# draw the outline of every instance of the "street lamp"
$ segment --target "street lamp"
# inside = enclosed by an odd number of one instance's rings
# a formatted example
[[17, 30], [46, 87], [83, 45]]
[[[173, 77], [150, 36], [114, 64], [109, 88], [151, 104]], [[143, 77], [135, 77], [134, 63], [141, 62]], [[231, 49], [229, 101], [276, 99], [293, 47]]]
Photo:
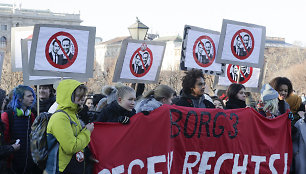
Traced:
[[145, 37], [149, 28], [150, 27], [148, 27], [141, 22], [140, 21], [137, 16], [136, 18], [136, 23], [133, 24], [129, 27], [128, 27], [130, 34], [132, 38], [132, 39], [139, 40], [144, 40]]
[[[144, 40], [146, 35], [149, 28], [141, 22], [140, 21], [137, 16], [136, 18], [136, 23], [132, 24], [128, 29], [132, 38], [132, 39], [139, 40]], [[137, 97], [143, 93], [145, 87], [144, 83], [138, 83], [137, 86], [136, 93], [136, 97]], [[132, 83], [131, 87], [134, 89], [136, 88], [136, 83]]]

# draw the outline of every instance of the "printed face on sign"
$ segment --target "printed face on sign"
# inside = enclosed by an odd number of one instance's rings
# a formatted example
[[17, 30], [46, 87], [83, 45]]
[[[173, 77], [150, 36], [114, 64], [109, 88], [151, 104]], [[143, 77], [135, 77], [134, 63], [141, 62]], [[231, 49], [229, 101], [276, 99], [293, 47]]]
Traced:
[[64, 32], [59, 32], [51, 36], [51, 37], [48, 41], [46, 47], [46, 57], [49, 63], [53, 66], [57, 68], [64, 69], [72, 65], [75, 60], [77, 56], [78, 51], [77, 44], [74, 38], [71, 34]]
[[[252, 75], [253, 69], [252, 67], [242, 66], [239, 67], [239, 65], [232, 65], [230, 64], [227, 69], [227, 74], [230, 81], [234, 83], [237, 83], [239, 77], [239, 83], [242, 84], [246, 83], [251, 77]], [[239, 70], [240, 67], [240, 72]]]
[[142, 44], [142, 46], [135, 51], [131, 59], [130, 64], [130, 70], [133, 75], [137, 77], [141, 77], [148, 73], [152, 65], [153, 60], [153, 56], [151, 51], [147, 46], [146, 44]]
[[251, 32], [245, 29], [241, 29], [235, 33], [232, 39], [232, 48], [231, 48], [233, 55], [237, 58], [242, 60], [247, 58], [251, 55], [254, 48], [254, 38]]
[[210, 66], [213, 62], [215, 58], [216, 49], [213, 41], [209, 36], [201, 36], [195, 41], [193, 49], [193, 55], [194, 59], [198, 65], [202, 67], [206, 67]]

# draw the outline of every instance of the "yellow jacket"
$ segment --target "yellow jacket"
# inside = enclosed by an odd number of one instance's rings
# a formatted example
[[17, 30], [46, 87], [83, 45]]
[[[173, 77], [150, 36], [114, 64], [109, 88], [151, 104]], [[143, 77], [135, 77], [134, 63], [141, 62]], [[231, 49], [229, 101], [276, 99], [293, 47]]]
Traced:
[[[90, 142], [90, 131], [86, 129], [87, 128], [82, 129], [80, 122], [76, 115], [78, 108], [77, 104], [73, 103], [71, 99], [72, 94], [74, 91], [81, 83], [75, 80], [68, 79], [70, 80], [64, 80], [59, 83], [57, 90], [56, 101], [58, 104], [57, 110], [62, 110], [66, 112], [70, 116], [71, 120], [78, 125], [71, 124], [69, 118], [66, 114], [62, 112], [58, 112], [52, 115], [48, 123], [47, 130], [47, 140], [49, 147], [50, 137], [54, 137], [59, 142], [58, 157], [58, 165], [56, 168], [61, 172], [63, 172], [70, 161], [73, 155], [78, 152], [83, 150]], [[77, 136], [74, 135], [77, 134]]]

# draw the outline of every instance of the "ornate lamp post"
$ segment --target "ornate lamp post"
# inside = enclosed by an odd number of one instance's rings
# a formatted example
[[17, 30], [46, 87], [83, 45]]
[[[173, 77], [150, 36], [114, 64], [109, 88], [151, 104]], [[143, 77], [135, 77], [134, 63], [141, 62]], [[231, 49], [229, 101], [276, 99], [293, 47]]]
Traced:
[[[132, 39], [139, 40], [144, 40], [146, 35], [149, 28], [138, 19], [138, 17], [136, 17], [136, 23], [132, 24], [128, 29], [132, 38]], [[138, 83], [137, 85], [136, 94], [137, 96], [140, 92], [141, 93], [141, 95], [144, 90], [144, 86], [146, 86], [142, 83]], [[132, 83], [131, 87], [134, 89], [135, 89], [136, 85], [136, 83]]]
[[139, 40], [144, 40], [146, 35], [149, 28], [150, 27], [148, 27], [139, 20], [137, 16], [136, 18], [136, 23], [133, 24], [129, 27], [128, 27], [130, 34], [132, 38], [132, 39]]

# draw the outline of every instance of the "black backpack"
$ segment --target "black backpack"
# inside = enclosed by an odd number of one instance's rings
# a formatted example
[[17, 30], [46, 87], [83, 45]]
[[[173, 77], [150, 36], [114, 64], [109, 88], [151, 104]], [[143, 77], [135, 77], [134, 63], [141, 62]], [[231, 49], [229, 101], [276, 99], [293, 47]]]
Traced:
[[51, 113], [46, 112], [40, 113], [40, 115], [36, 118], [31, 127], [30, 142], [30, 147], [33, 161], [37, 164], [39, 168], [44, 169], [45, 169], [47, 160], [48, 158], [48, 154], [47, 135], [47, 126], [49, 121], [51, 117], [54, 113], [61, 112], [65, 113], [69, 118], [71, 123], [72, 122], [70, 117], [65, 111], [61, 110], [56, 110], [53, 114]]

